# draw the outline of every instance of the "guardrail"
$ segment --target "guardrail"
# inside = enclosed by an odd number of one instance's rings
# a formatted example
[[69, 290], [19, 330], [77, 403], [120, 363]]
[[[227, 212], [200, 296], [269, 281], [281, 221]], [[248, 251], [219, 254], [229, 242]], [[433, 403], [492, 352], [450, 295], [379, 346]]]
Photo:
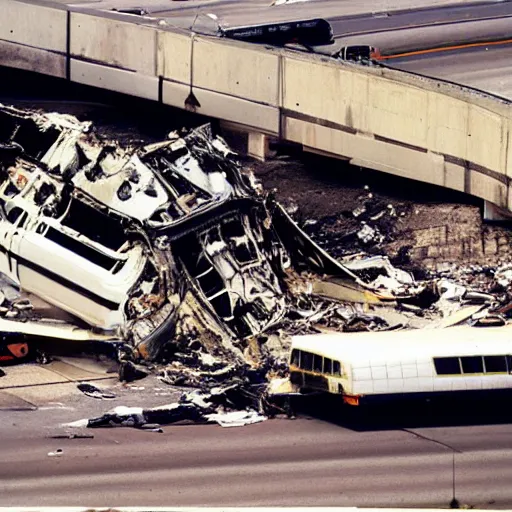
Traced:
[[451, 83], [377, 66], [369, 67], [335, 61], [327, 57], [197, 35], [171, 27], [164, 20], [141, 18], [120, 13], [95, 11], [94, 6], [65, 8], [60, 4], [35, 0], [0, 0], [2, 19], [0, 26], [0, 65], [32, 70], [81, 83], [150, 99], [234, 123], [251, 132], [270, 135], [301, 144], [305, 149], [347, 159], [354, 164], [472, 194], [505, 209], [512, 210], [510, 183], [512, 175], [512, 107], [507, 101]]

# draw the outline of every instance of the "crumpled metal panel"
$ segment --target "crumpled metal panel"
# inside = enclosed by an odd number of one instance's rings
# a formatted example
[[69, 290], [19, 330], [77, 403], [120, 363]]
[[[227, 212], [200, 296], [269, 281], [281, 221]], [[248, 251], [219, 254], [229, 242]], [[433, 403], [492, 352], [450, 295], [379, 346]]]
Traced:
[[232, 341], [257, 334], [279, 320], [285, 312], [286, 304], [278, 275], [279, 269], [277, 254], [282, 249], [273, 231], [264, 202], [241, 172], [234, 155], [220, 138], [214, 136], [209, 126], [200, 127], [183, 136], [173, 132], [166, 141], [139, 148], [122, 148], [114, 141], [103, 141], [96, 137], [92, 125], [64, 115], [29, 112], [0, 105], [0, 269], [23, 288], [80, 318], [94, 327], [117, 335], [139, 347], [145, 356], [154, 357], [179, 331], [180, 313], [191, 294], [204, 310], [195, 320], [202, 330], [208, 329], [219, 334], [235, 356], [238, 351]]

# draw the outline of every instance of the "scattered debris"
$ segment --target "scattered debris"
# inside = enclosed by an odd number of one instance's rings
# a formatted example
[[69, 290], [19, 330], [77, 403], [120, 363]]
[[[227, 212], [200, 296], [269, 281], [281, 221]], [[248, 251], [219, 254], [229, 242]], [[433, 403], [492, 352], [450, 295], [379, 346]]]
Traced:
[[464, 302], [468, 303], [477, 304], [490, 304], [496, 300], [494, 296], [488, 293], [481, 292], [468, 290], [462, 298]]
[[467, 306], [463, 307], [448, 315], [444, 318], [438, 322], [428, 327], [432, 328], [436, 327], [443, 328], [455, 326], [467, 321], [473, 317], [476, 314], [482, 310], [483, 306], [474, 306]]
[[217, 423], [223, 427], [238, 427], [261, 422], [266, 420], [267, 418], [253, 410], [246, 411], [236, 411], [221, 413], [217, 413], [206, 415], [205, 417], [208, 421]]
[[61, 449], [57, 449], [54, 451], [52, 451], [47, 454], [50, 457], [61, 457], [63, 454], [63, 450]]
[[494, 275], [496, 282], [502, 287], [506, 289], [512, 285], [512, 265], [509, 264], [497, 269]]
[[399, 269], [390, 264], [389, 258], [382, 256], [374, 256], [356, 259], [352, 259], [344, 261], [344, 266], [350, 270], [372, 289], [376, 290], [384, 290], [396, 296], [417, 295], [424, 289], [424, 285], [416, 283], [414, 277], [409, 273]]
[[64, 434], [59, 434], [50, 436], [50, 438], [55, 439], [93, 439], [95, 435], [86, 433], [87, 434], [77, 433], [68, 433]]
[[141, 365], [136, 364], [131, 361], [126, 361], [121, 361], [119, 369], [119, 380], [122, 382], [132, 382], [136, 380], [140, 380], [146, 378], [151, 372], [148, 368]]
[[465, 287], [452, 282], [446, 279], [440, 279], [437, 283], [437, 289], [440, 296], [440, 299], [454, 301], [461, 301], [467, 290]]
[[145, 431], [157, 433], [162, 433], [164, 432], [162, 428], [155, 424], [145, 424], [140, 427], [140, 429]]
[[383, 235], [375, 228], [373, 228], [365, 223], [364, 223], [359, 231], [357, 232], [357, 236], [362, 243], [367, 244], [374, 243], [376, 244], [382, 242], [384, 239]]
[[141, 8], [125, 8], [117, 9], [113, 8], [112, 11], [121, 13], [139, 16], [145, 16], [149, 14], [150, 13], [146, 10]]
[[38, 364], [43, 365], [49, 364], [53, 359], [47, 352], [39, 348], [35, 351], [35, 360]]
[[232, 384], [225, 386], [211, 389], [208, 393], [197, 391], [183, 395], [179, 402], [163, 406], [146, 409], [139, 407], [131, 407], [119, 406], [99, 417], [90, 419], [81, 420], [65, 425], [66, 427], [89, 428], [118, 427], [128, 427], [150, 429], [157, 429], [162, 425], [167, 425], [185, 421], [191, 421], [195, 423], [217, 423], [223, 426], [239, 426], [264, 421], [265, 417], [249, 407], [254, 406], [258, 395], [251, 396], [250, 392], [244, 392], [242, 384]]
[[29, 348], [26, 342], [26, 337], [21, 334], [16, 332], [0, 331], [0, 363], [11, 362], [25, 359], [29, 354]]
[[77, 386], [78, 389], [87, 396], [98, 399], [115, 399], [116, 395], [111, 392], [103, 390], [89, 383], [79, 383]]
[[[128, 426], [159, 432], [161, 425], [185, 421], [236, 426], [265, 420], [263, 402], [268, 382], [287, 378], [290, 341], [292, 335], [367, 331], [393, 331], [434, 326], [443, 328], [464, 323], [477, 327], [504, 325], [512, 314], [512, 266], [467, 268], [449, 266], [435, 273], [412, 269], [406, 248], [391, 259], [378, 253], [383, 244], [392, 243], [397, 223], [405, 216], [414, 214], [406, 207], [379, 200], [366, 186], [357, 202], [341, 214], [295, 222], [302, 212], [294, 200], [285, 208], [263, 190], [210, 125], [170, 134], [166, 140], [140, 147], [133, 143], [123, 145], [98, 134], [92, 124], [67, 115], [26, 111], [0, 105], [0, 224], [5, 234], [1, 241], [0, 271], [6, 274], [10, 284], [0, 294], [0, 362], [28, 356], [29, 345], [46, 338], [68, 342], [108, 343], [116, 354], [121, 382], [130, 383], [155, 373], [166, 386], [194, 388], [178, 402], [154, 409], [118, 407], [99, 417], [72, 424], [87, 427]], [[40, 316], [31, 301], [16, 291], [16, 285], [79, 319], [76, 324]], [[77, 386], [87, 397], [112, 400], [116, 395], [86, 382]], [[50, 357], [39, 347], [34, 353], [41, 363]], [[285, 400], [280, 410], [291, 417], [294, 413]], [[291, 395], [272, 391], [271, 395]]]
[[353, 303], [376, 304], [382, 303], [382, 299], [371, 291], [353, 282], [337, 278], [329, 278], [322, 280], [316, 280], [312, 286], [312, 293], [325, 297], [340, 301]]
[[[316, 219], [314, 223], [307, 221], [303, 223], [304, 231], [321, 247], [333, 257], [345, 261], [345, 257], [353, 257], [358, 254], [365, 257], [372, 253], [375, 254], [379, 247], [393, 242], [395, 233], [402, 217], [410, 214], [409, 208], [404, 205], [393, 205], [379, 199], [366, 187], [364, 191], [357, 199], [356, 206], [338, 213], [325, 215]], [[300, 223], [300, 211], [296, 216]]]
[[475, 321], [471, 324], [476, 327], [501, 327], [506, 325], [506, 319], [502, 316], [498, 314], [487, 313], [483, 316], [473, 315], [472, 319]]

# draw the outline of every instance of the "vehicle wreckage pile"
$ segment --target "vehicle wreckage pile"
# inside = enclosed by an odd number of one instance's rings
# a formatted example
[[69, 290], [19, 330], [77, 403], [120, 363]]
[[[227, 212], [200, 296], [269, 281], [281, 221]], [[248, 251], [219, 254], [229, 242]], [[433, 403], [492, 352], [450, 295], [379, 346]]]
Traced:
[[[197, 388], [178, 404], [149, 411], [116, 410], [100, 419], [89, 420], [88, 426], [165, 423], [188, 419], [219, 422], [218, 409], [238, 411], [234, 424], [259, 421], [241, 409], [262, 407], [269, 379], [286, 375], [290, 335], [330, 331], [383, 330], [435, 326], [443, 327], [467, 321], [482, 325], [499, 325], [506, 322], [512, 269], [504, 269], [496, 275], [489, 293], [476, 293], [448, 280], [415, 281], [410, 273], [394, 268], [386, 257], [361, 255], [342, 264], [314, 243], [270, 194], [266, 194], [221, 138], [213, 134], [209, 124], [185, 133], [171, 132], [166, 140], [141, 147], [123, 146], [96, 133], [93, 125], [68, 115], [28, 111], [0, 105], [0, 271], [19, 288], [76, 317], [76, 326], [39, 316], [26, 301], [3, 299], [0, 309], [4, 359], [27, 354], [19, 346], [49, 339], [111, 343], [117, 347], [122, 381], [155, 371], [166, 384]], [[381, 235], [367, 223], [353, 235], [363, 244]], [[391, 207], [376, 217], [381, 222], [395, 213]]]

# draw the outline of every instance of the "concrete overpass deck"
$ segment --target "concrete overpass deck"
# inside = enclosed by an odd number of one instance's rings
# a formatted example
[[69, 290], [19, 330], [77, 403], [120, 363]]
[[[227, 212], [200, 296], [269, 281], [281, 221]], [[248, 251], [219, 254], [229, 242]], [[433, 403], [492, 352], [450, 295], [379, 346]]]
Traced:
[[[138, 3], [133, 0], [81, 0], [74, 3], [67, 1], [67, 5], [85, 5], [96, 10], [129, 9], [141, 8], [148, 12], [147, 16], [165, 20], [170, 25], [208, 35], [216, 36], [218, 24], [225, 27], [268, 23], [305, 18], [324, 17], [331, 24], [336, 42], [332, 45], [315, 48], [318, 53], [330, 55], [342, 46], [353, 44], [369, 44], [380, 48], [383, 55], [392, 55], [417, 49], [449, 44], [453, 45], [466, 43], [469, 39], [473, 41], [501, 40], [511, 36], [512, 2], [471, 0], [464, 2], [443, 1], [425, 2], [421, 0], [389, 1], [373, 3], [333, 0], [308, 0], [273, 6], [268, 0], [193, 0], [171, 3], [160, 0], [147, 0]], [[427, 54], [414, 54], [386, 60], [386, 64], [392, 67], [458, 83], [507, 98], [512, 99], [512, 45], [490, 46], [476, 48], [459, 48], [446, 52]], [[211, 13], [218, 17], [218, 22], [202, 15]]]
[[[193, 0], [171, 3], [160, 0], [146, 0], [140, 3], [133, 0], [84, 0], [74, 3], [67, 0], [67, 4], [73, 6], [87, 6], [96, 10], [131, 9], [144, 9], [149, 17], [165, 20], [168, 25], [206, 35], [216, 35], [219, 26], [226, 27], [246, 26], [312, 18], [324, 18], [329, 21], [336, 41], [334, 45], [314, 48], [316, 52], [331, 56], [339, 47], [351, 44], [369, 44], [379, 47], [385, 55], [411, 50], [436, 46], [440, 44], [462, 44], [468, 40], [475, 41], [507, 38], [511, 36], [512, 2], [472, 0], [463, 1], [439, 0], [429, 2], [422, 0], [382, 0], [373, 3], [348, 0], [297, 0], [293, 3], [273, 6], [270, 0]], [[215, 14], [217, 21], [212, 20], [206, 14]]]
[[[0, 0], [2, 19], [0, 26], [0, 65], [24, 69], [59, 77], [79, 83], [145, 98], [219, 119], [249, 132], [249, 150], [256, 155], [264, 155], [267, 135], [299, 144], [306, 150], [331, 155], [358, 165], [472, 194], [505, 209], [512, 210], [512, 109], [510, 101], [454, 84], [378, 66], [367, 66], [337, 61], [326, 56], [202, 35], [175, 27], [173, 15], [135, 16], [107, 10], [116, 6], [129, 7], [132, 3], [124, 0], [83, 1], [74, 4], [36, 0]], [[482, 34], [490, 30], [506, 30], [498, 24], [509, 22], [508, 18], [492, 18], [450, 24], [377, 31], [374, 37], [403, 38], [410, 44], [437, 34], [446, 39], [453, 29], [476, 27]], [[316, 0], [283, 6], [304, 17], [321, 4], [325, 16], [358, 15], [368, 22], [368, 2]], [[387, 10], [413, 7], [425, 9], [430, 5], [452, 9], [454, 1], [410, 0], [386, 0]], [[510, 3], [460, 2], [455, 3], [485, 10], [496, 5], [498, 10], [508, 8]], [[239, 8], [242, 2], [208, 2], [208, 10], [223, 5]], [[350, 37], [363, 37], [368, 44], [370, 33]], [[198, 2], [185, 4], [193, 11]], [[258, 1], [252, 3], [255, 8], [264, 4]]]

